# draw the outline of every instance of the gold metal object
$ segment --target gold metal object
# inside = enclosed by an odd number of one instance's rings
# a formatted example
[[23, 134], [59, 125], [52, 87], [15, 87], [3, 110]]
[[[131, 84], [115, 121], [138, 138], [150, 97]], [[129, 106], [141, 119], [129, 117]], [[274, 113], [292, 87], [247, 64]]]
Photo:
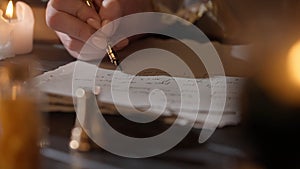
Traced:
[[78, 123], [78, 121], [76, 121], [76, 123], [74, 127], [71, 132], [71, 139], [69, 143], [69, 147], [73, 150], [77, 150], [79, 151], [86, 152], [90, 150], [91, 149], [91, 145], [90, 140], [88, 136], [82, 127]]
[[94, 9], [96, 9], [92, 0], [84, 0], [85, 3], [90, 7]]
[[[116, 66], [119, 66], [119, 69], [122, 70], [122, 69], [119, 65], [119, 62], [118, 58], [117, 53], [108, 43], [106, 50], [108, 56], [109, 56], [111, 63], [112, 63]], [[95, 8], [94, 1], [92, 0], [84, 0], [84, 1], [87, 5], [88, 6], [95, 10], [97, 12], [99, 12], [96, 7]]]
[[110, 59], [111, 63], [112, 63], [117, 66], [119, 65], [119, 60], [118, 60], [116, 51], [109, 45], [108, 45], [106, 49], [106, 51]]
[[[87, 102], [89, 98], [92, 94], [92, 92], [88, 92], [85, 90], [81, 88], [78, 88], [76, 91], [77, 103], [76, 107], [77, 111], [77, 119], [71, 133], [71, 138], [69, 143], [69, 147], [73, 150], [76, 150], [84, 152], [88, 151], [91, 149], [91, 145], [90, 140], [87, 134], [84, 130], [85, 124], [85, 118], [87, 111]], [[78, 119], [81, 119], [83, 123], [84, 124], [80, 124]]]

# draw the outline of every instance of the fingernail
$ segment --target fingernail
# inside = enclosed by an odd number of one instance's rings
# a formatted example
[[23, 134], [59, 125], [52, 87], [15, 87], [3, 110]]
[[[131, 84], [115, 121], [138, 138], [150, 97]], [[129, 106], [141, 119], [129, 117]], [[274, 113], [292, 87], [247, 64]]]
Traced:
[[101, 28], [101, 26], [100, 22], [93, 18], [89, 18], [88, 20], [87, 18], [87, 23], [94, 28], [97, 29], [97, 30]]
[[93, 38], [92, 36], [91, 42], [92, 40], [92, 44], [98, 48], [103, 49], [101, 50], [106, 49], [107, 45], [107, 39], [105, 37], [95, 36]]
[[112, 3], [110, 1], [104, 0], [102, 2], [102, 6], [104, 7], [108, 7], [109, 3]]
[[107, 36], [112, 36], [114, 33], [114, 26], [113, 22], [112, 22], [109, 20], [104, 20], [102, 23], [102, 32]]

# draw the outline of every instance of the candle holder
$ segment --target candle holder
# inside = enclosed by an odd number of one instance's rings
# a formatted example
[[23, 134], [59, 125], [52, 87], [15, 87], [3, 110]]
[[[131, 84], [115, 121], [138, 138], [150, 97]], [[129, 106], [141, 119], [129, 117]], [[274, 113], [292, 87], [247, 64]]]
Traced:
[[0, 60], [1, 60], [15, 56], [11, 40], [11, 34], [9, 34], [7, 39], [2, 39], [2, 36], [0, 39]]

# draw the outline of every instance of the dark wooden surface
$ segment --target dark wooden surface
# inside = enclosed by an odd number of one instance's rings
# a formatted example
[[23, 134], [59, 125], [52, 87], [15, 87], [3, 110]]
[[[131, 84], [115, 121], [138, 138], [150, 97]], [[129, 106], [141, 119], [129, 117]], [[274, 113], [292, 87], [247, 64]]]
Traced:
[[[96, 148], [88, 152], [83, 153], [70, 151], [68, 147], [70, 132], [75, 118], [75, 114], [54, 112], [49, 113], [48, 120], [50, 128], [49, 139], [51, 145], [42, 150], [42, 169], [52, 169], [56, 168], [65, 169], [92, 169], [96, 168], [115, 169], [140, 169], [138, 168], [151, 169], [155, 168], [162, 169], [234, 169], [238, 162], [238, 160], [246, 158], [246, 155], [244, 151], [246, 146], [242, 140], [243, 136], [238, 127], [229, 127], [222, 129], [218, 129], [207, 143], [203, 144], [199, 144], [197, 141], [200, 130], [193, 129], [186, 138], [179, 144], [171, 150], [161, 155], [145, 159], [130, 159], [117, 156], [105, 151], [100, 148]], [[165, 126], [160, 123], [153, 123], [153, 126], [143, 131], [138, 130], [138, 127], [133, 125], [129, 125], [127, 121], [120, 117], [112, 116], [105, 116], [111, 124], [124, 131], [130, 131], [134, 130], [135, 135], [140, 132], [147, 132], [152, 133], [156, 130], [159, 130]]]
[[[185, 139], [178, 145], [171, 150], [161, 155], [145, 159], [133, 159], [125, 158], [114, 155], [99, 148], [96, 148], [88, 152], [83, 153], [71, 151], [68, 146], [71, 128], [73, 127], [75, 118], [75, 113], [48, 112], [46, 115], [46, 120], [50, 130], [48, 135], [49, 145], [41, 150], [41, 161], [42, 169], [127, 169], [180, 169], [234, 169], [240, 160], [247, 158], [246, 150], [248, 146], [244, 140], [244, 136], [240, 126], [233, 126], [217, 130], [209, 141], [200, 145], [197, 141], [201, 130], [197, 129], [193, 129]], [[38, 63], [32, 68], [41, 72], [52, 70], [58, 67], [74, 60], [61, 46], [53, 44], [47, 44], [35, 43], [33, 52], [29, 54], [15, 57], [6, 61], [15, 64], [22, 64], [22, 60], [32, 58]], [[155, 122], [143, 131], [140, 131], [138, 125], [136, 126], [122, 118], [117, 116], [105, 116], [111, 124], [124, 131], [134, 131], [132, 135], [138, 135], [141, 133], [154, 133], [167, 126], [159, 122]]]

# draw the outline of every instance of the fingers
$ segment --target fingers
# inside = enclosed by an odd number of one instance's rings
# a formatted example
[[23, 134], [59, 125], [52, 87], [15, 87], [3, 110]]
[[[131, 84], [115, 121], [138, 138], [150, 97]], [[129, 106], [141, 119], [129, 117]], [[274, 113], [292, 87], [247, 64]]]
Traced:
[[[103, 33], [107, 36], [112, 36], [116, 30], [119, 24], [107, 24], [112, 21], [122, 16], [121, 6], [118, 0], [94, 0], [95, 6], [99, 6], [100, 10], [99, 15], [95, 10], [88, 6], [81, 0], [50, 0], [47, 7], [46, 12], [46, 21], [48, 26], [59, 32], [58, 35], [64, 45], [71, 55], [78, 58], [80, 50], [81, 50], [87, 40], [99, 29], [104, 26]], [[123, 48], [128, 45], [129, 41], [127, 40], [123, 40], [115, 46], [115, 49], [118, 50]], [[97, 46], [104, 44], [105, 48], [106, 39], [104, 38], [103, 42], [99, 42]]]
[[99, 11], [101, 6], [102, 6], [102, 4], [103, 0], [95, 0], [93, 1], [97, 11]]
[[[104, 34], [108, 36], [112, 36], [114, 34], [118, 27], [119, 23], [115, 21], [112, 23], [110, 22], [121, 17], [122, 15], [122, 9], [119, 0], [103, 0], [99, 13], [102, 19], [102, 21], [101, 25], [103, 28], [102, 30]], [[109, 24], [110, 23], [112, 24]]]
[[80, 51], [84, 45], [85, 44], [81, 41], [71, 37], [66, 34], [60, 32], [56, 32], [59, 37], [61, 41], [64, 46], [73, 57], [78, 58]]
[[103, 0], [102, 5], [100, 9], [100, 13], [99, 13], [103, 21], [104, 20], [109, 20], [111, 21], [116, 19], [122, 16], [122, 10], [121, 5], [119, 1], [120, 0]]
[[58, 36], [59, 36], [62, 41], [63, 45], [67, 48], [71, 50], [79, 53], [83, 46], [84, 46], [84, 42], [81, 41], [71, 37], [66, 34], [60, 32], [56, 32]]
[[92, 18], [100, 22], [101, 21], [99, 16], [95, 10], [90, 7], [81, 0], [51, 0], [49, 3], [52, 7], [58, 11], [67, 13], [80, 19], [85, 22], [88, 18]]
[[101, 28], [101, 26], [100, 22], [99, 22], [92, 18], [88, 18], [90, 19], [87, 19], [87, 23], [95, 29], [97, 30]]
[[98, 59], [102, 56], [98, 54], [102, 53], [100, 51], [99, 53], [99, 48], [95, 48], [94, 46], [89, 45], [71, 37], [66, 34], [60, 32], [56, 32], [57, 34], [60, 38], [63, 44], [66, 49], [73, 57], [78, 59], [81, 60], [88, 61]]
[[74, 38], [80, 40], [84, 42], [88, 40], [88, 39], [96, 30], [86, 23], [85, 23], [78, 19], [66, 13], [57, 11], [58, 12], [53, 13], [52, 16], [47, 15], [47, 24], [52, 28], [57, 31], [65, 33]]
[[[100, 17], [95, 10], [87, 5], [81, 0], [50, 0], [47, 7], [46, 15], [46, 19], [48, 26], [58, 31], [68, 34], [74, 38], [84, 41], [86, 41], [95, 31], [101, 27], [101, 22]], [[95, 30], [91, 29], [94, 28]], [[96, 1], [102, 1], [98, 0]]]

